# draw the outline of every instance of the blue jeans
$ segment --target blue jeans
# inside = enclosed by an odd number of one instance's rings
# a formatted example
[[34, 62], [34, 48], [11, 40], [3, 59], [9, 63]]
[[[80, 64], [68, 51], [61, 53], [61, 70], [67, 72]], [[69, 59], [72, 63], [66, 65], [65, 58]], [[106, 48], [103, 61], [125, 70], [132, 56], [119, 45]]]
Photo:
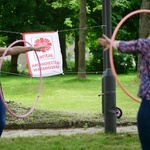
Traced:
[[140, 106], [137, 117], [137, 123], [139, 138], [141, 143], [142, 149], [143, 150], [150, 150], [150, 100], [147, 100], [143, 99]]

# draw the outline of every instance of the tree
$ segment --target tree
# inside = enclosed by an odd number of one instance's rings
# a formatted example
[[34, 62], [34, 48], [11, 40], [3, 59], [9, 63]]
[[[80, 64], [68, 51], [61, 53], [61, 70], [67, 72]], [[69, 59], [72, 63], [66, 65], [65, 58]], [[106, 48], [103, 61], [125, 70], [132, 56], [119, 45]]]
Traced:
[[[147, 38], [149, 36], [150, 26], [150, 14], [146, 13], [142, 13], [141, 15], [140, 13], [140, 18], [139, 25], [140, 23], [139, 28], [139, 37], [142, 38]], [[144, 0], [143, 0], [141, 5], [141, 9], [146, 9], [150, 10], [150, 1]], [[138, 61], [137, 70], [138, 74], [139, 74], [141, 59], [141, 55], [138, 55]]]
[[[0, 24], [1, 30], [10, 31], [1, 33], [2, 36], [6, 36], [8, 37], [6, 42], [6, 45], [8, 45], [14, 41], [18, 39], [22, 39], [21, 34], [23, 31], [31, 31], [32, 24], [35, 19], [35, 6], [35, 2], [32, 0], [27, 2], [26, 0], [21, 1], [17, 0], [13, 1], [8, 0], [8, 1], [1, 0], [0, 3], [1, 6], [0, 11]], [[11, 72], [16, 73], [17, 73], [17, 61], [18, 55], [16, 55], [11, 57]], [[22, 45], [24, 43], [19, 43], [20, 46], [20, 44]]]
[[[59, 23], [57, 22], [55, 23], [55, 27], [57, 27], [57, 30], [62, 30], [64, 29], [68, 31], [66, 32], [59, 32], [60, 38], [62, 35], [62, 37], [73, 37], [74, 41], [70, 41], [70, 38], [68, 40], [68, 42], [66, 39], [66, 43], [63, 44], [63, 45], [67, 44], [66, 45], [70, 44], [70, 42], [75, 44], [74, 50], [75, 54], [75, 71], [79, 70], [78, 69], [78, 47], [79, 35], [79, 31], [77, 30], [73, 30], [72, 32], [72, 29], [77, 28], [79, 25], [79, 12], [78, 14], [79, 8], [79, 0], [65, 0], [60, 1], [56, 1], [52, 3], [53, 8], [54, 8], [57, 15], [54, 15], [59, 17], [54, 17], [59, 19]], [[63, 59], [63, 68], [67, 69], [66, 56], [66, 50], [67, 46], [63, 47], [61, 47]], [[67, 35], [65, 36], [63, 36], [63, 34]]]
[[[21, 33], [24, 32], [35, 32], [55, 30], [60, 30], [64, 29], [64, 23], [63, 25], [65, 15], [63, 14], [62, 16], [62, 12], [64, 12], [70, 14], [65, 10], [61, 8], [56, 11], [55, 10], [52, 6], [51, 4], [54, 0], [50, 0], [48, 4], [47, 1], [43, 0], [23, 0], [21, 1], [17, 0], [13, 1], [9, 0], [5, 1], [6, 0], [1, 0], [0, 3], [1, 6], [0, 11], [0, 24], [1, 30], [11, 31], [9, 32], [3, 32], [2, 35], [8, 37], [7, 42], [6, 40], [6, 45], [8, 45], [14, 41], [22, 38]], [[11, 59], [11, 72], [16, 73], [17, 73], [17, 62], [18, 56], [12, 56]], [[62, 64], [65, 64], [65, 44], [65, 34], [61, 34], [60, 40], [61, 40], [62, 51], [64, 58], [64, 63]], [[20, 43], [18, 44], [22, 44], [24, 43]]]
[[86, 78], [85, 63], [85, 46], [86, 30], [86, 0], [80, 0], [80, 10], [79, 15], [80, 13], [79, 18], [79, 30], [80, 28], [79, 37], [79, 55], [78, 70], [78, 78]]
[[[75, 44], [75, 69], [77, 69], [79, 64], [81, 65], [78, 71], [81, 72], [85, 72], [85, 49], [85, 45], [90, 50], [90, 54], [93, 54], [95, 50], [99, 49], [96, 42], [97, 38], [101, 36], [102, 31], [101, 27], [102, 23], [102, 0], [97, 0], [89, 1], [91, 0], [84, 1], [80, 0], [20, 0], [22, 1], [17, 0], [13, 1], [9, 0], [1, 0], [0, 3], [1, 7], [0, 8], [0, 29], [3, 30], [16, 32], [20, 34], [12, 33], [5, 33], [5, 34], [1, 32], [1, 36], [6, 36], [9, 38], [6, 42], [7, 45], [16, 40], [22, 38], [20, 33], [25, 32], [36, 32], [43, 31], [58, 30], [59, 33], [62, 52], [63, 58], [63, 66], [66, 70], [67, 66], [66, 57], [66, 51], [67, 45], [74, 42]], [[124, 16], [130, 12], [139, 9], [140, 4], [141, 0], [122, 0], [120, 1], [116, 0], [112, 0], [112, 25], [113, 29], [122, 18]], [[127, 20], [119, 31], [117, 35], [116, 39], [122, 39], [129, 40], [127, 39], [132, 38], [138, 37], [138, 30], [139, 27], [138, 16], [133, 16], [135, 17], [131, 17], [131, 20]], [[85, 11], [84, 16], [87, 21], [83, 23], [84, 20], [80, 20], [83, 25], [79, 24], [79, 12], [80, 1], [86, 3], [81, 7], [84, 7], [80, 13], [80, 17], [83, 11]], [[88, 27], [99, 26], [98, 28], [88, 28]], [[16, 58], [12, 61], [14, 62], [17, 60]], [[86, 39], [86, 43], [82, 41]], [[80, 51], [78, 44], [80, 45]], [[97, 65], [101, 65], [98, 62]], [[80, 35], [80, 41], [79, 38], [79, 33]], [[132, 31], [133, 27], [137, 32], [133, 29]], [[64, 31], [60, 33], [59, 31]], [[85, 27], [87, 26], [85, 31]], [[80, 28], [78, 31], [78, 27]]]

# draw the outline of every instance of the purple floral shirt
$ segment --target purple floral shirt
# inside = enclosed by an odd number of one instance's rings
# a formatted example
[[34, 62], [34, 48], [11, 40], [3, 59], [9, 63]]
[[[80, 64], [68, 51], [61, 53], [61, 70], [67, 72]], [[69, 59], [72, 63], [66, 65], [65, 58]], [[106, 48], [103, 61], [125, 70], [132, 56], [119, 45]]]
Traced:
[[137, 39], [139, 40], [129, 41], [122, 41], [119, 43], [118, 50], [122, 52], [122, 53], [135, 54], [141, 54], [142, 58], [140, 66], [140, 75], [141, 79], [140, 84], [138, 95], [139, 97], [143, 99], [144, 97], [146, 100], [150, 100], [150, 39]]

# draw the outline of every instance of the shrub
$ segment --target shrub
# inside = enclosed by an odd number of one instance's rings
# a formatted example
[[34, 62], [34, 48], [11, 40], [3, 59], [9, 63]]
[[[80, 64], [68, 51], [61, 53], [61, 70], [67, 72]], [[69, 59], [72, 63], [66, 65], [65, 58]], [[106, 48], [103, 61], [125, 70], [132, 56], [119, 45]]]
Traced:
[[[134, 55], [124, 54], [121, 53], [117, 51], [114, 51], [113, 57], [114, 61], [114, 65], [117, 73], [119, 74], [123, 74], [128, 73], [131, 71], [135, 71], [137, 69], [135, 69], [136, 67], [134, 63]], [[92, 50], [92, 54], [93, 54], [89, 61], [88, 60], [87, 67], [87, 71], [89, 71], [102, 72], [103, 70], [103, 52], [101, 48], [100, 49], [94, 50]]]
[[2, 68], [1, 69], [2, 73], [4, 72], [8, 72], [6, 73], [10, 72], [10, 67], [11, 63], [9, 59], [5, 59], [2, 64]]

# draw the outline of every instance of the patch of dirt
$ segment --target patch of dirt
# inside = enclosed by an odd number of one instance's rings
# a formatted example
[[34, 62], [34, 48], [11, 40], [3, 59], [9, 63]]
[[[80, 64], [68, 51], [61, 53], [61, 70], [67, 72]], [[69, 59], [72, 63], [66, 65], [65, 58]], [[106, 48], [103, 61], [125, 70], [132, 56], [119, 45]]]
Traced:
[[[8, 112], [7, 111], [6, 125], [6, 129], [29, 129], [56, 128], [63, 128], [78, 127], [82, 127], [86, 128], [89, 127], [104, 126], [104, 119], [103, 115], [95, 114], [94, 115], [88, 114], [80, 114], [68, 112], [56, 111], [48, 111], [35, 109], [31, 115], [26, 118], [23, 119], [19, 119], [13, 116]], [[19, 105], [13, 102], [14, 101], [10, 101], [6, 103], [8, 104], [8, 105], [14, 113], [21, 114], [21, 115], [27, 113], [31, 108], [21, 106], [21, 104]], [[136, 119], [134, 118], [125, 118], [121, 119], [117, 119], [117, 124], [120, 125], [132, 125], [136, 124]]]

